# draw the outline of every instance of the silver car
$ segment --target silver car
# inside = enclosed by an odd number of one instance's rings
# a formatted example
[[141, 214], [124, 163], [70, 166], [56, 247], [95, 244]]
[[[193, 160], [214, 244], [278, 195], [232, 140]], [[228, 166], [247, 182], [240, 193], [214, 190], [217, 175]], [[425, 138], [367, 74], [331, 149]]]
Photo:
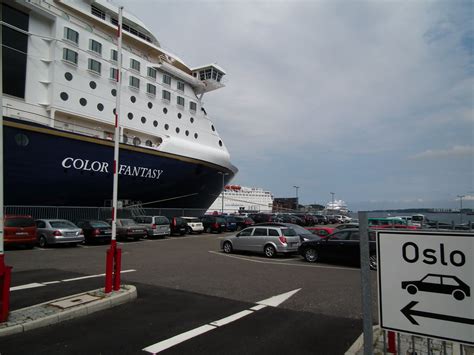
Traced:
[[295, 231], [291, 228], [279, 226], [257, 226], [244, 229], [235, 235], [224, 238], [221, 242], [221, 248], [226, 253], [231, 253], [234, 251], [248, 251], [260, 253], [264, 253], [266, 257], [272, 258], [278, 253], [284, 253], [284, 254], [297, 252], [300, 244], [300, 238]]
[[37, 228], [38, 243], [41, 248], [51, 244], [61, 244], [65, 243], [73, 245], [84, 242], [84, 235], [82, 229], [78, 227], [68, 220], [56, 219], [40, 219], [35, 221]]
[[156, 237], [160, 236], [164, 237], [170, 235], [170, 222], [168, 218], [164, 216], [137, 216], [133, 218], [136, 223], [147, 228], [147, 237]]

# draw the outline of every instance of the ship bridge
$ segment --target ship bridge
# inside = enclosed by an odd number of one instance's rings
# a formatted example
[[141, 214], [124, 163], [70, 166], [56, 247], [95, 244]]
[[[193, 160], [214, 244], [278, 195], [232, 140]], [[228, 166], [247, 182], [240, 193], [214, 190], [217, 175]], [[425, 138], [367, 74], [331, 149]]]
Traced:
[[203, 93], [215, 90], [221, 88], [225, 86], [222, 81], [223, 76], [226, 74], [224, 70], [215, 64], [209, 64], [201, 67], [191, 68], [192, 75], [203, 83], [204, 83], [205, 89], [201, 92], [197, 93]]

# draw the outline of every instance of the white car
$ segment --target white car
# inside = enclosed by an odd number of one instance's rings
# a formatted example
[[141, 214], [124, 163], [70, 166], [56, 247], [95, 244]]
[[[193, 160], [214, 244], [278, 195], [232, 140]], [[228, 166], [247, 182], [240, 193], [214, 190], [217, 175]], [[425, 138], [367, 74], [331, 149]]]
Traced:
[[200, 234], [204, 231], [204, 227], [202, 223], [198, 218], [194, 217], [180, 217], [183, 218], [185, 220], [188, 226], [187, 225], [186, 232], [188, 234], [194, 233], [198, 233]]

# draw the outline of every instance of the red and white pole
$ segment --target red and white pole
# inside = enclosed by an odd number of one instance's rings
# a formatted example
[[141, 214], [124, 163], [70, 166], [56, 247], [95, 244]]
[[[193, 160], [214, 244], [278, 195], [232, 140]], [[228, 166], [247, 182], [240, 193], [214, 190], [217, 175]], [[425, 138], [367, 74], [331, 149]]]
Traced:
[[121, 253], [121, 249], [117, 248], [116, 239], [116, 228], [118, 197], [118, 179], [119, 157], [119, 143], [121, 134], [120, 119], [120, 107], [122, 75], [122, 17], [123, 7], [119, 7], [118, 14], [117, 43], [118, 41], [117, 60], [118, 64], [116, 82], [117, 82], [116, 93], [115, 125], [114, 142], [113, 182], [112, 216], [112, 235], [110, 247], [107, 252], [106, 265], [106, 273], [105, 292], [108, 293], [112, 291], [112, 287], [116, 291], [120, 289]]
[[[4, 322], [7, 321], [9, 313], [9, 305], [10, 287], [11, 271], [12, 267], [5, 265], [4, 256], [4, 203], [3, 166], [3, 84], [3, 71], [2, 50], [3, 46], [2, 37], [2, 26], [0, 26], [0, 322]], [[0, 8], [0, 19], [2, 18]]]

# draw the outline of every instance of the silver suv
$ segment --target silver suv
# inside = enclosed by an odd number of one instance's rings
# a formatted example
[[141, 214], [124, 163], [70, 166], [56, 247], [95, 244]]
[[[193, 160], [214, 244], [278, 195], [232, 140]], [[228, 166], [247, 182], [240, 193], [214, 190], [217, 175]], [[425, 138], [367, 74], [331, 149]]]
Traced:
[[234, 251], [249, 251], [261, 253], [264, 253], [266, 257], [270, 258], [274, 257], [277, 253], [283, 253], [285, 254], [297, 252], [300, 242], [300, 238], [292, 228], [279, 226], [257, 226], [244, 229], [235, 235], [229, 236], [221, 240], [221, 248], [226, 253], [231, 253]]
[[147, 231], [147, 237], [170, 236], [170, 222], [168, 218], [164, 216], [136, 216], [132, 219], [138, 224], [144, 227], [146, 227]]

